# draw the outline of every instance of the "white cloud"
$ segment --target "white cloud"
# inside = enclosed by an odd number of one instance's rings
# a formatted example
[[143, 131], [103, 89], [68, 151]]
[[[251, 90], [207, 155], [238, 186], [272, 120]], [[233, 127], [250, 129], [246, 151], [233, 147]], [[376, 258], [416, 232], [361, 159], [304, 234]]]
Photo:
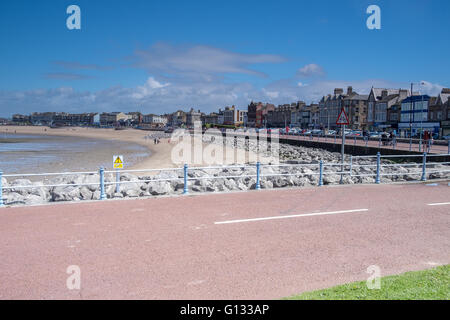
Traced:
[[[134, 67], [146, 69], [149, 77], [139, 85], [133, 88], [116, 86], [96, 91], [79, 91], [69, 87], [22, 91], [0, 91], [0, 116], [9, 116], [14, 113], [29, 113], [35, 111], [96, 112], [113, 111], [140, 111], [146, 113], [169, 113], [181, 108], [187, 110], [192, 107], [207, 112], [215, 111], [227, 105], [235, 105], [239, 108], [245, 109], [251, 100], [282, 104], [303, 100], [308, 103], [319, 101], [322, 96], [333, 92], [336, 87], [345, 89], [349, 85], [358, 93], [368, 93], [371, 87], [409, 88], [409, 83], [403, 83], [372, 79], [357, 81], [328, 80], [317, 76], [325, 75], [323, 68], [316, 64], [308, 64], [298, 70], [297, 75], [309, 77], [307, 83], [298, 81], [297, 77], [275, 81], [257, 89], [249, 82], [224, 81], [227, 74], [265, 75], [251, 68], [256, 64], [267, 63], [278, 63], [284, 61], [283, 57], [277, 55], [237, 53], [207, 46], [173, 46], [159, 43], [146, 50], [138, 50], [132, 58]], [[425, 81], [421, 87], [425, 93], [436, 95], [443, 86]], [[94, 65], [82, 65], [75, 63], [58, 63], [63, 66], [82, 69], [95, 69]]]
[[323, 68], [322, 67], [318, 65], [313, 63], [314, 64], [308, 64], [299, 69], [298, 69], [297, 73], [301, 76], [306, 77], [320, 76], [324, 76], [325, 74], [325, 72]]
[[146, 83], [142, 86], [138, 86], [135, 91], [135, 92], [132, 93], [132, 97], [136, 99], [142, 99], [144, 98], [152, 95], [159, 91], [159, 94], [166, 94], [168, 90], [158, 90], [171, 85], [169, 84], [171, 83], [165, 83], [159, 82], [153, 77], [149, 77]]
[[162, 73], [187, 77], [201, 77], [207, 80], [216, 78], [214, 76], [232, 73], [249, 74], [253, 75], [264, 76], [264, 73], [251, 69], [250, 65], [265, 63], [277, 63], [284, 62], [286, 59], [278, 55], [262, 54], [243, 54], [203, 45], [191, 46], [174, 46], [164, 43], [158, 43], [145, 50], [137, 50], [133, 58], [135, 67], [143, 68], [152, 74], [160, 74]]
[[[216, 111], [224, 106], [233, 104], [240, 108], [245, 109], [251, 100], [269, 102], [276, 104], [282, 104], [303, 100], [308, 103], [313, 102], [318, 102], [322, 96], [333, 92], [334, 88], [342, 88], [346, 90], [347, 86], [352, 86], [353, 90], [361, 94], [368, 94], [371, 87], [409, 88], [409, 83], [394, 82], [377, 79], [371, 79], [360, 81], [323, 80], [313, 81], [305, 85], [299, 86], [297, 82], [291, 79], [285, 79], [271, 83], [263, 88], [259, 89], [246, 82], [236, 83], [212, 82], [208, 80], [167, 82], [152, 76], [142, 85], [135, 88], [126, 88], [118, 86], [98, 91], [77, 91], [69, 87], [23, 91], [0, 91], [0, 116], [10, 116], [14, 113], [29, 113], [33, 111], [95, 112], [114, 111], [118, 110], [127, 112], [139, 110], [145, 113], [170, 113], [180, 108], [187, 110], [191, 107], [207, 112]], [[429, 82], [423, 85], [434, 95], [440, 92], [442, 85]]]
[[281, 92], [275, 91], [268, 91], [264, 89], [263, 90], [264, 94], [268, 97], [272, 99], [275, 99], [279, 97], [280, 93]]
[[426, 94], [432, 96], [436, 96], [441, 92], [444, 87], [444, 86], [438, 84], [434, 84], [430, 82], [426, 81], [421, 81], [420, 86], [417, 87], [417, 86], [412, 89], [415, 91], [419, 90], [422, 94]]

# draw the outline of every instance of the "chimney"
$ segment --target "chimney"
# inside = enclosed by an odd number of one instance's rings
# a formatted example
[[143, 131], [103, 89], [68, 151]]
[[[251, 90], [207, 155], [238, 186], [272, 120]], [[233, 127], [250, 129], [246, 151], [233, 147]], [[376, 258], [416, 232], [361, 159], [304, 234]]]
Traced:
[[347, 91], [347, 95], [351, 95], [353, 93], [352, 86], [348, 86]]
[[334, 94], [337, 95], [342, 94], [343, 93], [343, 89], [341, 88], [335, 88], [334, 90]]
[[408, 90], [404, 89], [400, 89], [399, 92], [399, 97], [401, 100], [405, 99], [408, 95]]

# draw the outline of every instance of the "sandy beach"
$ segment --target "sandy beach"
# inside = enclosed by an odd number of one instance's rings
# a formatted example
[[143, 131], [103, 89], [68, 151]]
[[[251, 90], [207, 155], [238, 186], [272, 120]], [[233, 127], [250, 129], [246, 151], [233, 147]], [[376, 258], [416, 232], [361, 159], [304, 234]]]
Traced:
[[[115, 140], [137, 144], [144, 146], [151, 152], [150, 156], [145, 158], [135, 165], [126, 169], [160, 168], [175, 167], [170, 160], [171, 146], [168, 142], [168, 139], [161, 139], [161, 143], [157, 145], [153, 144], [153, 140], [144, 138], [152, 132], [132, 129], [121, 130], [73, 127], [67, 128], [52, 128], [36, 126], [8, 126], [0, 128], [1, 133], [6, 132], [20, 134], [64, 136], [101, 139], [107, 141], [113, 141]], [[87, 155], [81, 152], [79, 155], [81, 162], [83, 157], [90, 157], [94, 155]]]
[[[125, 167], [124, 169], [154, 169], [182, 167], [182, 164], [177, 163], [173, 163], [171, 155], [175, 143], [169, 143], [170, 138], [160, 139], [160, 144], [154, 144], [153, 139], [147, 139], [144, 137], [156, 132], [132, 129], [119, 130], [99, 128], [69, 127], [57, 128], [53, 128], [38, 126], [6, 126], [0, 128], [0, 133], [29, 134], [33, 135], [54, 136], [61, 136], [89, 138], [101, 139], [107, 141], [118, 141], [127, 142], [140, 145], [146, 147], [150, 152], [150, 156], [144, 158], [132, 166]], [[95, 157], [95, 154], [89, 154], [80, 152], [77, 156], [81, 162], [86, 157]], [[224, 151], [226, 152], [234, 153], [234, 148], [227, 147]], [[246, 153], [246, 160], [249, 156], [248, 151]], [[205, 165], [205, 163], [197, 164], [198, 165]], [[114, 150], [111, 150], [112, 154], [114, 154]], [[208, 144], [201, 144], [205, 146]]]

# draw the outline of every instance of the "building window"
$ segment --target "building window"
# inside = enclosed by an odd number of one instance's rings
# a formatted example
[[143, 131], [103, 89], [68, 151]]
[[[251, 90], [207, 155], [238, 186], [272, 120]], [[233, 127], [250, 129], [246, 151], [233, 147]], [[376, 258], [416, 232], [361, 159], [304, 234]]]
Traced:
[[410, 118], [411, 114], [409, 113], [402, 113], [401, 116], [401, 122], [410, 122], [411, 116]]

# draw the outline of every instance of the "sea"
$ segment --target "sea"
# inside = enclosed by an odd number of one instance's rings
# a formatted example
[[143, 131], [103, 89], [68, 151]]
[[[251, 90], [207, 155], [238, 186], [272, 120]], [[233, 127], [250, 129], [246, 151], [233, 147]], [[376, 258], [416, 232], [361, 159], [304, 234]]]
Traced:
[[102, 140], [98, 139], [61, 136], [27, 135], [22, 134], [0, 133], [0, 169], [4, 174], [29, 173], [52, 173], [76, 171], [97, 171], [102, 165], [106, 169], [111, 169], [114, 155], [124, 155], [125, 168], [132, 166], [150, 155], [150, 151], [146, 147], [136, 144], [114, 140]]

